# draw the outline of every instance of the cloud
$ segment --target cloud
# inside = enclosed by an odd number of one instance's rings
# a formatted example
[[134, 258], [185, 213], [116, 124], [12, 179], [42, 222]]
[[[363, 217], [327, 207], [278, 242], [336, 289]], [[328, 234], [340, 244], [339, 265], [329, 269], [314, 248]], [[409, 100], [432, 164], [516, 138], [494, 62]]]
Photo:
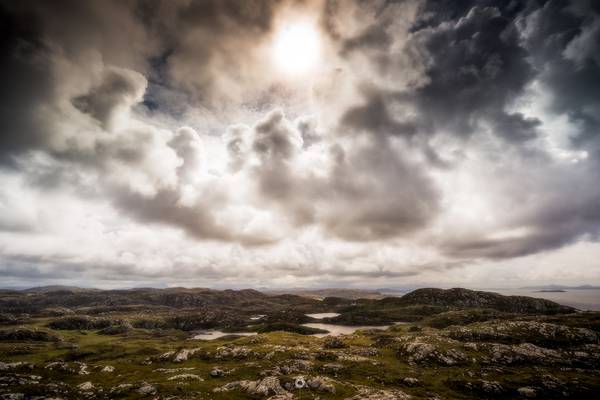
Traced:
[[398, 119], [391, 115], [388, 104], [394, 102], [385, 99], [386, 94], [375, 91], [365, 95], [366, 99], [365, 103], [360, 105], [355, 106], [346, 111], [342, 119], [343, 126], [362, 132], [386, 136], [391, 135], [403, 136], [409, 138], [413, 136], [418, 130], [416, 122], [409, 119], [403, 118]]
[[535, 73], [527, 59], [528, 53], [519, 45], [519, 35], [512, 19], [503, 14], [511, 11], [490, 7], [474, 6], [463, 15], [455, 19], [443, 21], [437, 25], [426, 26], [414, 33], [412, 45], [423, 46], [428, 57], [426, 71], [427, 83], [415, 89], [414, 93], [404, 93], [401, 97], [403, 101], [414, 105], [423, 113], [423, 124], [431, 133], [449, 129], [457, 136], [468, 136], [481, 131], [481, 123], [492, 124], [494, 134], [502, 138], [520, 143], [535, 136], [536, 121], [527, 120], [519, 113], [510, 113], [507, 109], [523, 91]]
[[[64, 122], [73, 118], [69, 96], [90, 85], [90, 79], [98, 74], [98, 65], [118, 65], [122, 68], [145, 68], [147, 55], [154, 51], [153, 41], [148, 40], [147, 32], [135, 17], [133, 8], [128, 4], [116, 1], [83, 3], [75, 1], [61, 1], [51, 4], [26, 1], [17, 3], [3, 2], [0, 6], [0, 18], [2, 27], [2, 38], [0, 42], [0, 72], [4, 89], [0, 100], [3, 105], [0, 111], [0, 148], [4, 155], [1, 159], [5, 165], [15, 154], [35, 148], [51, 148], [58, 149], [64, 146], [63, 140], [67, 134]], [[101, 112], [99, 103], [94, 112]], [[128, 37], [127, 43], [123, 42], [122, 37]]]
[[168, 143], [170, 147], [174, 149], [178, 157], [182, 160], [182, 164], [178, 168], [178, 175], [182, 181], [193, 183], [199, 172], [202, 168], [203, 156], [203, 151], [204, 151], [200, 137], [194, 129], [187, 127], [183, 127], [176, 131], [172, 140]]
[[[371, 57], [370, 68], [374, 71], [390, 71], [396, 58], [412, 58], [417, 64], [408, 75], [419, 77], [413, 84], [395, 89], [372, 80], [368, 86], [362, 85], [362, 102], [350, 107], [342, 116], [344, 131], [377, 135], [387, 145], [386, 137], [397, 136], [405, 139], [434, 168], [451, 169], [442, 176], [461, 175], [466, 165], [486, 169], [485, 177], [478, 181], [477, 190], [491, 190], [496, 198], [488, 200], [487, 210], [501, 221], [470, 228], [462, 221], [453, 221], [471, 232], [464, 235], [444, 229], [441, 250], [449, 256], [460, 258], [511, 258], [560, 247], [581, 239], [586, 235], [597, 236], [596, 206], [598, 193], [591, 186], [595, 162], [580, 168], [555, 161], [541, 139], [546, 135], [553, 135], [543, 123], [548, 114], [533, 115], [518, 111], [519, 103], [526, 97], [532, 84], [538, 81], [557, 86], [552, 110], [568, 113], [573, 123], [583, 123], [573, 144], [594, 133], [594, 111], [597, 107], [596, 91], [582, 89], [595, 84], [594, 74], [600, 70], [592, 55], [590, 38], [596, 34], [596, 13], [583, 5], [564, 6], [551, 2], [540, 8], [516, 3], [464, 4], [460, 7], [437, 2], [425, 2], [402, 40], [389, 33], [392, 22], [382, 16], [355, 36], [335, 33], [343, 54], [351, 63], [356, 53], [386, 55], [382, 57]], [[490, 159], [478, 159], [477, 163], [463, 161], [441, 143], [464, 147], [459, 151], [469, 156], [490, 155]], [[526, 207], [510, 198], [523, 186], [532, 199]], [[503, 209], [490, 209], [501, 200], [517, 207], [505, 216]], [[499, 231], [519, 231], [519, 237], [497, 238]], [[554, 41], [547, 40], [556, 30], [564, 32]], [[443, 222], [450, 209], [446, 206], [439, 213]], [[382, 6], [377, 12], [383, 14], [391, 10], [391, 6]], [[494, 156], [493, 151], [506, 152], [506, 157]], [[455, 192], [467, 189], [455, 186], [447, 189]], [[562, 74], [549, 82], [546, 75]], [[523, 169], [514, 170], [510, 164], [520, 165]], [[571, 191], [574, 181], [582, 185]], [[583, 28], [576, 36], [574, 26]], [[592, 220], [579, 218], [583, 212]], [[431, 217], [432, 226], [440, 225]], [[567, 193], [577, 193], [577, 200]], [[557, 108], [557, 103], [564, 103], [563, 108]], [[552, 45], [552, 51], [543, 49]]]
[[[572, 146], [588, 150], [596, 156], [600, 155], [599, 150], [598, 132], [600, 128], [600, 100], [598, 95], [600, 87], [600, 66], [597, 55], [600, 50], [598, 43], [600, 38], [600, 11], [589, 2], [575, 2], [568, 4], [557, 2], [551, 2], [517, 19], [524, 47], [528, 50], [532, 63], [540, 72], [537, 78], [551, 96], [550, 112], [567, 115], [572, 122], [581, 125], [578, 133], [572, 137]], [[550, 36], [555, 40], [547, 40]]]
[[141, 101], [143, 95], [146, 89], [146, 79], [140, 74], [134, 71], [112, 67], [106, 69], [103, 73], [102, 79], [98, 86], [92, 88], [88, 93], [78, 96], [72, 100], [74, 106], [82, 112], [91, 116], [98, 121], [105, 130], [112, 131], [118, 127], [119, 119], [127, 118], [126, 114], [132, 106]]
[[[273, 205], [296, 226], [318, 225], [331, 235], [351, 240], [375, 240], [405, 235], [425, 226], [435, 216], [437, 209], [437, 194], [422, 165], [403, 158], [399, 148], [390, 149], [382, 148], [380, 142], [367, 140], [363, 144], [338, 142], [335, 137], [324, 137], [317, 148], [307, 148], [303, 146], [301, 126], [287, 119], [280, 110], [274, 110], [250, 129], [231, 128], [229, 132], [246, 133], [248, 144], [241, 146], [239, 135], [232, 135], [228, 144], [233, 162], [247, 166], [241, 173], [256, 181], [258, 196]], [[316, 153], [320, 155], [320, 165], [308, 161]], [[239, 160], [241, 147], [247, 149], [243, 161]]]
[[[7, 261], [3, 275], [26, 279], [61, 279], [86, 275], [93, 266], [125, 278], [172, 279], [176, 275], [234, 282], [236, 276], [256, 282], [309, 281], [318, 274], [349, 284], [368, 279], [414, 280], [465, 271], [484, 263], [512, 262], [534, 254], [547, 254], [599, 239], [600, 193], [596, 183], [600, 164], [600, 112], [599, 9], [590, 2], [468, 2], [424, 1], [385, 2], [157, 1], [142, 2], [1, 2], [0, 77], [3, 89], [0, 98], [0, 256]], [[297, 79], [282, 76], [271, 62], [271, 44], [277, 30], [300, 17], [317, 20], [323, 53], [314, 74]], [[64, 245], [78, 239], [79, 246]]]

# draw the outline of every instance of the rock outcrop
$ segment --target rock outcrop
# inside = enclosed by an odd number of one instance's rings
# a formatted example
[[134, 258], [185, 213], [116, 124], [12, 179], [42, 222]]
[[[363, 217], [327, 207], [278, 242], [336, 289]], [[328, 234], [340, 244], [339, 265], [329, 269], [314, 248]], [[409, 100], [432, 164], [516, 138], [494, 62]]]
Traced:
[[418, 304], [442, 306], [448, 306], [462, 308], [484, 308], [513, 313], [524, 314], [547, 314], [568, 313], [576, 311], [571, 307], [563, 306], [551, 301], [543, 299], [521, 296], [504, 296], [497, 293], [471, 290], [460, 288], [447, 289], [425, 288], [413, 291], [401, 297], [397, 303], [400, 304]]
[[215, 392], [225, 392], [235, 390], [240, 390], [252, 395], [266, 396], [277, 395], [286, 395], [289, 393], [282, 387], [278, 378], [274, 376], [270, 376], [259, 380], [252, 381], [246, 380], [230, 382], [225, 385], [213, 390]]

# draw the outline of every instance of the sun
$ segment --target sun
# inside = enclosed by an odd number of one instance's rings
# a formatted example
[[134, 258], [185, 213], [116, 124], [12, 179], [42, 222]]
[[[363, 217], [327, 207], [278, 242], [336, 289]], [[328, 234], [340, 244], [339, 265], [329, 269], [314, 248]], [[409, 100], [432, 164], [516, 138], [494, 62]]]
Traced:
[[284, 25], [275, 33], [272, 51], [273, 61], [278, 70], [288, 76], [297, 76], [306, 74], [314, 70], [318, 64], [320, 53], [320, 41], [319, 34], [314, 24], [307, 21], [298, 21]]

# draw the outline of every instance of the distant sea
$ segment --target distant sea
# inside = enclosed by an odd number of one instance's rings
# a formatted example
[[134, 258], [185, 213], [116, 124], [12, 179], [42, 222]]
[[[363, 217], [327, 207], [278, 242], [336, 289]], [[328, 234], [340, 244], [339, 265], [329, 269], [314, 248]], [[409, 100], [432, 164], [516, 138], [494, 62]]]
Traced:
[[562, 289], [565, 291], [557, 292], [541, 292], [536, 289], [484, 289], [487, 291], [496, 292], [505, 295], [537, 297], [547, 299], [563, 305], [574, 307], [581, 310], [587, 310], [600, 311], [600, 289]]

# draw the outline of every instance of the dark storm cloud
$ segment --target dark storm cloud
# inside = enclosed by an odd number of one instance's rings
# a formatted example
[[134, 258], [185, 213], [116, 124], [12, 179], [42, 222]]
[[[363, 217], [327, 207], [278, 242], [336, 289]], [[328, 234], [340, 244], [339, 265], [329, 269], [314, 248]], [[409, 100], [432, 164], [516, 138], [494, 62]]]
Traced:
[[[591, 2], [572, 2], [550, 1], [538, 9], [528, 9], [516, 17], [516, 24], [521, 32], [519, 42], [527, 54], [527, 58], [536, 74], [534, 78], [542, 83], [549, 91], [554, 112], [567, 114], [580, 128], [573, 141], [576, 148], [598, 154], [600, 125], [600, 65], [595, 57], [600, 51], [600, 36], [594, 26], [599, 20], [598, 10], [591, 9]], [[589, 159], [587, 168], [579, 169], [580, 175], [572, 176], [566, 172], [563, 181], [542, 177], [538, 178], [547, 182], [547, 186], [531, 188], [553, 200], [547, 201], [541, 197], [537, 200], [536, 208], [523, 215], [520, 224], [531, 227], [531, 233], [522, 238], [499, 240], [476, 240], [456, 246], [451, 253], [471, 257], [511, 258], [560, 247], [578, 240], [585, 235], [596, 240], [600, 229], [600, 193], [593, 183], [597, 178], [598, 160]], [[533, 129], [538, 125], [537, 121], [519, 117], [514, 119], [514, 113], [509, 120], [495, 117], [494, 124], [504, 136], [519, 141], [534, 136]]]
[[[82, 73], [83, 69], [92, 67], [92, 60], [97, 59], [109, 63], [117, 63], [123, 67], [143, 67], [145, 58], [152, 47], [151, 41], [146, 41], [145, 31], [134, 18], [128, 2], [101, 2], [57, 1], [52, 3], [28, 1], [17, 2], [1, 1], [0, 6], [0, 74], [3, 89], [0, 98], [0, 148], [1, 160], [5, 163], [21, 152], [33, 149], [46, 149], [53, 146], [61, 134], [59, 126], [60, 119], [65, 117], [64, 95], [68, 85], [79, 82], [79, 86], [87, 85], [86, 78], [93, 76], [96, 72], [90, 69]], [[70, 72], [68, 63], [81, 64], [81, 69], [74, 67]], [[101, 112], [99, 100], [96, 96], [95, 112]], [[106, 98], [102, 107], [111, 107]], [[121, 38], [128, 37], [126, 44]]]
[[384, 136], [395, 135], [411, 138], [417, 131], [417, 125], [415, 121], [405, 120], [398, 120], [392, 115], [388, 109], [388, 101], [385, 100], [386, 94], [371, 90], [365, 90], [365, 103], [351, 108], [347, 111], [342, 118], [342, 124], [346, 127], [351, 127], [357, 130]]
[[538, 78], [552, 94], [552, 107], [554, 112], [567, 114], [571, 120], [582, 125], [579, 134], [573, 138], [573, 144], [583, 149], [588, 149], [595, 153], [596, 157], [600, 157], [600, 10], [597, 2], [585, 1], [564, 2], [560, 1], [549, 1], [542, 7], [522, 16], [517, 21], [523, 37], [523, 45], [528, 51], [533, 64], [540, 72]]
[[145, 90], [146, 81], [144, 77], [139, 74], [129, 71], [114, 69], [108, 69], [103, 75], [99, 85], [93, 88], [87, 93], [77, 97], [72, 100], [74, 106], [82, 112], [88, 114], [97, 120], [103, 128], [109, 131], [113, 129], [116, 122], [115, 120], [120, 109], [127, 111], [134, 104], [140, 101]]
[[[460, 244], [450, 250], [454, 254], [471, 257], [478, 256], [497, 258], [508, 258], [556, 248], [569, 244], [585, 236], [597, 240], [600, 229], [600, 193], [596, 184], [600, 149], [600, 63], [598, 57], [600, 53], [599, 8], [595, 2], [579, 1], [570, 2], [558, 1], [549, 1], [538, 8], [529, 8], [515, 17], [520, 36], [519, 43], [527, 53], [527, 59], [536, 72], [535, 79], [541, 83], [551, 99], [551, 112], [566, 114], [579, 128], [577, 134], [571, 138], [574, 148], [587, 151], [590, 156], [585, 167], [576, 169], [581, 173], [575, 177], [566, 172], [563, 180], [540, 177], [547, 180], [547, 186], [532, 188], [543, 194], [537, 201], [537, 208], [522, 216], [522, 225], [531, 227], [532, 232], [525, 237], [515, 239], [475, 240]], [[513, 137], [528, 137], [531, 130], [527, 125], [535, 127], [536, 121], [527, 121], [521, 117], [501, 128], [502, 132], [514, 132]], [[496, 123], [505, 123], [496, 119]]]
[[0, 6], [0, 76], [2, 80], [2, 89], [0, 96], [0, 159], [3, 163], [8, 162], [12, 152], [16, 151], [43, 143], [52, 132], [40, 129], [39, 120], [32, 111], [53, 100], [52, 87], [48, 74], [47, 66], [50, 55], [50, 50], [41, 40], [39, 29], [39, 16], [29, 14], [23, 15], [15, 15], [8, 9], [10, 5], [3, 2]]
[[[380, 136], [398, 136], [413, 140], [412, 145], [421, 150], [431, 166], [447, 168], [453, 166], [441, 158], [425, 137], [451, 132], [456, 139], [463, 140], [487, 131], [506, 142], [507, 151], [529, 151], [518, 157], [525, 157], [550, 171], [556, 168], [542, 149], [532, 147], [531, 142], [540, 136], [541, 120], [511, 109], [519, 97], [525, 94], [532, 83], [541, 82], [550, 93], [552, 112], [566, 114], [581, 128], [572, 140], [574, 148], [599, 153], [600, 111], [600, 22], [597, 5], [588, 1], [508, 2], [495, 1], [461, 2], [427, 1], [422, 4], [402, 52], [395, 54], [390, 50], [395, 46], [394, 37], [389, 35], [391, 21], [382, 16], [356, 36], [345, 38], [335, 31], [331, 35], [341, 42], [341, 53], [345, 58], [361, 52], [376, 55], [370, 58], [375, 71], [390, 71], [396, 58], [422, 54], [424, 59], [423, 80], [406, 89], [394, 91], [387, 87], [371, 86], [362, 103], [348, 109], [342, 120], [344, 128]], [[523, 179], [515, 174], [514, 190], [530, 190], [536, 205], [517, 212], [518, 218], [511, 221], [508, 227], [528, 229], [524, 237], [490, 239], [479, 237], [447, 238], [441, 250], [453, 257], [511, 258], [560, 247], [585, 237], [596, 237], [599, 230], [600, 194], [595, 188], [597, 160], [588, 160], [589, 167], [578, 169], [579, 176], [558, 169], [556, 179], [539, 174]], [[408, 117], [389, 111], [397, 109], [399, 104], [415, 111]], [[541, 184], [528, 187], [525, 179], [538, 179]], [[331, 13], [340, 3], [332, 2], [328, 9]], [[382, 6], [389, 9], [394, 5], [390, 2]], [[573, 179], [581, 184], [573, 188]], [[552, 198], [552, 202], [544, 200], [544, 196]]]
[[[344, 122], [352, 123], [358, 128], [368, 127], [374, 132], [385, 130], [389, 134], [412, 135], [418, 129], [421, 133], [432, 135], [442, 130], [451, 130], [457, 136], [469, 136], [481, 130], [482, 124], [490, 124], [495, 134], [509, 141], [519, 143], [535, 137], [539, 121], [529, 119], [518, 113], [512, 113], [506, 110], [536, 74], [528, 60], [529, 54], [520, 44], [520, 37], [511, 14], [499, 3], [494, 6], [475, 5], [461, 14], [455, 10], [451, 13], [429, 14], [426, 8], [417, 22], [404, 52], [396, 57], [406, 57], [410, 51], [424, 54], [426, 82], [417, 88], [392, 93], [380, 94], [370, 94], [365, 105], [349, 110]], [[371, 27], [365, 34], [344, 41], [344, 52], [364, 48], [369, 49], [373, 46], [387, 48], [386, 54], [393, 54], [388, 48], [393, 44], [386, 40], [378, 40], [371, 44], [369, 30], [374, 29], [385, 32], [382, 26]], [[393, 102], [416, 108], [419, 120], [393, 120], [386, 109]], [[376, 69], [387, 70], [386, 64], [394, 62], [389, 57], [375, 58]], [[434, 3], [433, 9], [440, 11], [440, 7]], [[454, 18], [444, 19], [443, 15], [452, 15]]]

